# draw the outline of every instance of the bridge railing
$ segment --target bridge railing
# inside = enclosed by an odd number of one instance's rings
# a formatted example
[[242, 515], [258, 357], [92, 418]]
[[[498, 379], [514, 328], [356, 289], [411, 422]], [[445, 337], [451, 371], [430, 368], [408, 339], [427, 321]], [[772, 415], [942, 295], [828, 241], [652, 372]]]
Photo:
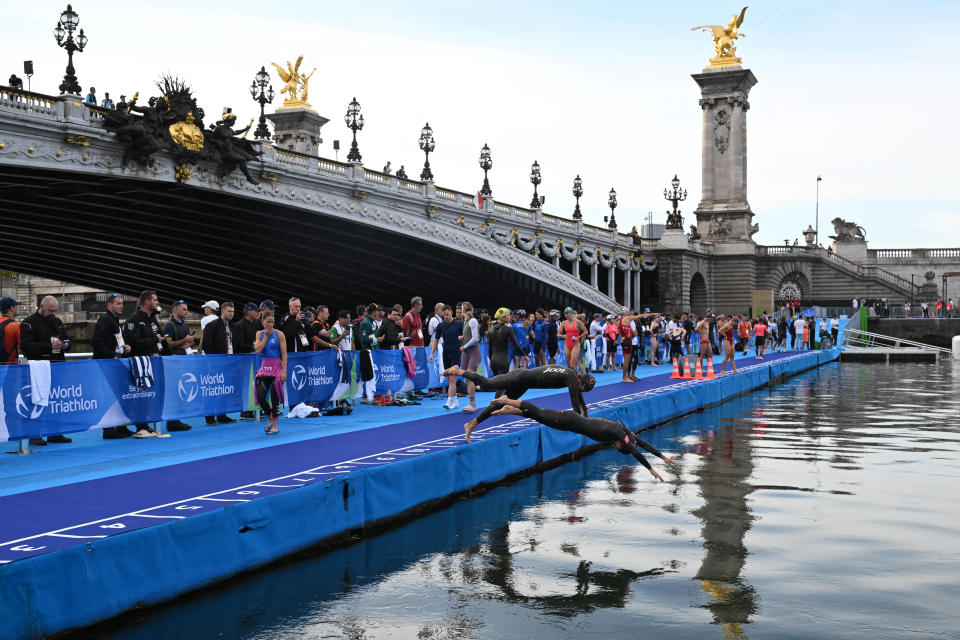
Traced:
[[54, 117], [58, 116], [58, 97], [23, 90], [5, 86], [0, 88], [0, 106]]
[[861, 277], [871, 277], [879, 279], [905, 291], [913, 291], [912, 282], [874, 265], [862, 265], [843, 257], [832, 251], [817, 247], [797, 246], [786, 246], [774, 245], [772, 246], [756, 246], [756, 255], [764, 257], [774, 255], [814, 255], [823, 258], [844, 269], [854, 273]]
[[944, 258], [953, 259], [960, 258], [960, 248], [916, 248], [912, 249], [868, 249], [867, 254], [869, 259], [919, 259]]

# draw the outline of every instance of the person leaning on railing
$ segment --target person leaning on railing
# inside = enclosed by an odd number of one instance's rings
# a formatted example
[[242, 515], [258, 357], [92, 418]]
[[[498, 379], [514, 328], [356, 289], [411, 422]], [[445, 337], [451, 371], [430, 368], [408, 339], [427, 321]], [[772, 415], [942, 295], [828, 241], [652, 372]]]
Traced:
[[[99, 317], [95, 326], [92, 341], [93, 359], [113, 359], [127, 355], [131, 350], [130, 345], [125, 343], [122, 334], [120, 316], [123, 311], [123, 297], [117, 293], [112, 293], [108, 296], [106, 312]], [[124, 425], [114, 427], [107, 427], [102, 430], [102, 439], [119, 439], [132, 436], [134, 432], [129, 431]]]
[[[20, 324], [20, 347], [23, 354], [28, 360], [48, 360], [52, 362], [65, 362], [64, 352], [69, 349], [69, 342], [66, 338], [62, 322], [56, 316], [59, 306], [57, 299], [52, 296], [45, 296], [41, 300], [37, 311], [23, 320]], [[62, 435], [53, 435], [48, 437], [45, 442], [43, 438], [33, 438], [29, 441], [31, 445], [42, 446], [48, 443], [71, 443], [72, 439]]]

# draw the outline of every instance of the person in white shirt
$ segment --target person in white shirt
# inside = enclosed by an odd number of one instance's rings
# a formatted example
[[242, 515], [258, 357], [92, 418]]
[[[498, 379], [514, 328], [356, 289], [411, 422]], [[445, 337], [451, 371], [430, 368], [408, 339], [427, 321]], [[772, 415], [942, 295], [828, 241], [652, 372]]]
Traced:
[[806, 322], [801, 316], [797, 316], [794, 322], [795, 331], [797, 338], [796, 342], [798, 342], [800, 346], [798, 350], [803, 350], [804, 341], [803, 340], [804, 330], [806, 326]]
[[859, 302], [857, 298], [855, 296], [852, 301], [852, 306], [855, 313], [857, 311], [859, 306]]
[[821, 345], [821, 349], [825, 349], [830, 347], [829, 342], [830, 342], [829, 337], [830, 335], [828, 327], [828, 321], [824, 316], [821, 320], [819, 326], [819, 330]]
[[595, 313], [588, 329], [589, 340], [585, 346], [587, 350], [587, 366], [590, 371], [594, 373], [600, 373], [603, 360], [597, 363], [596, 354], [599, 347], [602, 351], [604, 320], [602, 313]]
[[830, 320], [830, 331], [833, 345], [837, 345], [839, 330], [839, 320], [837, 315], [833, 315], [835, 316]]

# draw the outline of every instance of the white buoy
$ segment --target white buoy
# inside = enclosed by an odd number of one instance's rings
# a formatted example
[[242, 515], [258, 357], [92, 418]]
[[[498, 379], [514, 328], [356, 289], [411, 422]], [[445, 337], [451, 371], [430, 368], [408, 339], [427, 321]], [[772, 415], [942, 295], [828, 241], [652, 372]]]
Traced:
[[953, 359], [960, 359], [960, 336], [954, 336], [952, 340], [952, 355]]

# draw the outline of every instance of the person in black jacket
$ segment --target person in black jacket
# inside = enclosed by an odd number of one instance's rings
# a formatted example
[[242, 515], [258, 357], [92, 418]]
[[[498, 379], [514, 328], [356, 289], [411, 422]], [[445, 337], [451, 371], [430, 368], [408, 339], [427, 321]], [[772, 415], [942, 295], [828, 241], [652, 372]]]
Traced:
[[[164, 340], [157, 315], [159, 304], [156, 292], [151, 290], [141, 291], [138, 300], [139, 309], [133, 313], [123, 325], [122, 334], [123, 339], [131, 348], [127, 355], [132, 357], [160, 355]], [[145, 438], [158, 435], [147, 423], [136, 424], [137, 431], [133, 436], [139, 438]]]
[[[234, 304], [230, 302], [223, 302], [220, 306], [220, 317], [206, 325], [203, 331], [202, 342], [205, 354], [234, 354], [234, 340], [232, 320], [234, 313]], [[224, 414], [216, 416], [206, 416], [206, 424], [211, 426], [219, 424], [228, 424], [237, 422]]]
[[278, 328], [284, 334], [287, 345], [287, 354], [292, 353], [312, 350], [310, 328], [306, 322], [304, 314], [301, 310], [302, 305], [299, 298], [293, 297], [288, 302], [288, 314], [283, 317]]
[[[106, 313], [99, 317], [95, 326], [92, 342], [93, 354], [93, 359], [112, 359], [126, 355], [131, 351], [131, 347], [123, 341], [120, 318], [123, 311], [123, 297], [119, 294], [113, 293], [108, 296]], [[104, 428], [102, 434], [103, 439], [118, 439], [128, 437], [134, 434], [124, 426]]]
[[[234, 353], [240, 354], [253, 353], [254, 347], [257, 331], [256, 324], [258, 320], [260, 308], [254, 302], [247, 302], [243, 308], [243, 317], [233, 323], [233, 331]], [[243, 411], [240, 415], [240, 420], [254, 420], [255, 416], [253, 411]]]
[[[63, 323], [55, 316], [59, 307], [58, 300], [52, 296], [45, 296], [40, 302], [38, 310], [20, 323], [20, 350], [28, 360], [48, 360], [52, 362], [65, 362], [64, 352], [70, 347], [63, 328]], [[71, 443], [72, 439], [62, 435], [52, 435], [45, 440], [41, 438], [33, 438], [29, 440], [30, 445], [43, 446], [48, 442], [53, 443]]]
[[[188, 306], [184, 300], [178, 300], [173, 303], [170, 319], [163, 325], [162, 334], [164, 338], [164, 355], [187, 355], [194, 342], [194, 337], [191, 333], [185, 319], [188, 312]], [[167, 431], [183, 431], [190, 430], [191, 426], [177, 419], [166, 421]]]
[[402, 346], [403, 336], [401, 328], [399, 324], [402, 309], [396, 304], [386, 316], [379, 330], [379, 335], [384, 338], [380, 345], [380, 349], [397, 349]]

